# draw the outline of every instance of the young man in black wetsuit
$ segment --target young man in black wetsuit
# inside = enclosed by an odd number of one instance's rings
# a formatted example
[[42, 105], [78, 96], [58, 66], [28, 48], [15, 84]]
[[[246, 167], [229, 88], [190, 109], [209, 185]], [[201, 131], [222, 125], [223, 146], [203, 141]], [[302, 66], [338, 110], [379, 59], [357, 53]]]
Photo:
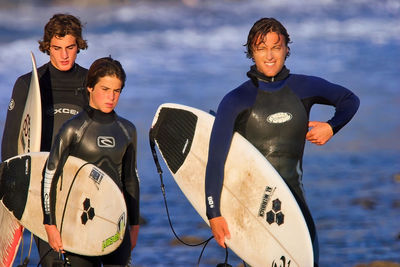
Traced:
[[[350, 90], [317, 77], [295, 74], [291, 74], [285, 66], [285, 61], [290, 53], [289, 43], [290, 39], [286, 30], [280, 22], [272, 18], [263, 18], [255, 23], [249, 33], [247, 43], [247, 56], [252, 59], [255, 63], [247, 74], [250, 79], [227, 94], [219, 104], [211, 136], [206, 174], [205, 196], [207, 209], [207, 214], [214, 237], [220, 246], [225, 247], [224, 240], [230, 237], [228, 225], [220, 211], [220, 199], [224, 175], [224, 165], [234, 131], [238, 132], [253, 144], [268, 160], [285, 180], [301, 207], [309, 228], [314, 249], [315, 266], [318, 266], [318, 242], [314, 223], [305, 201], [302, 185], [302, 160], [305, 142], [307, 140], [317, 145], [323, 145], [346, 124], [351, 120], [359, 107], [359, 99]], [[334, 106], [336, 110], [334, 116], [326, 122], [309, 121], [309, 114], [313, 104], [322, 104]]]
[[[38, 72], [42, 103], [42, 128], [41, 151], [50, 151], [54, 136], [64, 122], [81, 111], [87, 103], [87, 97], [85, 87], [85, 82], [87, 70], [75, 63], [76, 57], [80, 50], [87, 48], [87, 43], [82, 37], [82, 25], [79, 19], [69, 14], [55, 14], [48, 22], [44, 29], [43, 40], [39, 41], [39, 49], [50, 56], [51, 61], [38, 68]], [[2, 143], [2, 161], [3, 161], [18, 154], [18, 143], [19, 129], [27, 97], [32, 72], [30, 72], [18, 78], [14, 86], [10, 103], [8, 109], [6, 121], [4, 128]], [[35, 237], [36, 242], [42, 262], [42, 266], [52, 266], [53, 260], [59, 258], [58, 253], [51, 252], [46, 254], [49, 250], [49, 245], [45, 242]], [[0, 227], [7, 227], [5, 224]]]
[[[92, 163], [104, 171], [112, 178], [122, 191], [127, 205], [129, 229], [126, 230], [124, 240], [117, 250], [108, 255], [100, 257], [87, 257], [74, 254], [68, 256], [73, 267], [100, 266], [116, 265], [123, 266], [127, 264], [130, 257], [131, 250], [135, 247], [139, 229], [139, 180], [136, 167], [137, 138], [136, 129], [132, 123], [117, 115], [114, 110], [117, 104], [125, 82], [125, 73], [119, 62], [109, 57], [96, 60], [91, 66], [88, 72], [87, 87], [89, 94], [89, 106], [85, 107], [83, 111], [64, 124], [57, 135], [49, 156], [44, 175], [42, 195], [45, 228], [47, 233], [50, 246], [57, 252], [63, 251], [63, 246], [59, 231], [56, 226], [55, 210], [57, 189], [57, 183], [66, 160], [69, 155], [77, 157]], [[111, 142], [105, 147], [100, 141], [105, 138]]]

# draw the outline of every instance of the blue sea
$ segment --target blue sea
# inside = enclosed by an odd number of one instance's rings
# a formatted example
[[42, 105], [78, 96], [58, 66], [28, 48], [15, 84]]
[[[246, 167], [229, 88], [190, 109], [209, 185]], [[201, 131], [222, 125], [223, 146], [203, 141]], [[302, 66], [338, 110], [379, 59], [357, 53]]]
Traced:
[[[141, 180], [141, 213], [146, 222], [141, 228], [138, 243], [132, 254], [134, 266], [196, 266], [202, 248], [171, 244], [175, 239], [169, 227], [160, 187], [160, 181], [153, 162], [148, 143], [148, 131], [157, 107], [164, 102], [175, 102], [206, 110], [216, 110], [218, 103], [224, 95], [247, 79], [246, 73], [252, 63], [245, 55], [244, 45], [249, 30], [255, 21], [262, 17], [275, 17], [285, 25], [292, 39], [291, 54], [286, 63], [291, 72], [319, 76], [349, 88], [361, 98], [361, 106], [354, 119], [323, 147], [307, 144], [305, 151], [303, 179], [307, 200], [316, 223], [320, 244], [320, 267], [352, 266], [377, 260], [400, 261], [400, 63], [400, 2], [396, 0], [307, 0], [230, 0], [100, 1], [95, 5], [86, 0], [76, 1], [10, 1], [0, 0], [0, 136], [2, 132], [13, 85], [18, 76], [31, 70], [29, 51], [34, 52], [39, 66], [48, 61], [48, 56], [39, 52], [37, 41], [41, 39], [44, 25], [54, 13], [65, 12], [78, 16], [85, 24], [84, 37], [88, 40], [89, 50], [79, 52], [77, 62], [86, 68], [97, 58], [110, 55], [121, 61], [129, 77], [116, 112], [134, 122], [138, 130], [138, 167]], [[167, 167], [163, 165], [167, 199], [173, 225], [179, 236], [206, 239], [211, 235], [209, 229], [186, 200], [168, 172]], [[203, 253], [200, 266], [215, 266], [225, 260], [225, 252], [212, 240]], [[326, 106], [313, 107], [311, 120], [329, 120], [335, 109]], [[233, 267], [243, 262], [230, 250], [228, 261]], [[36, 266], [39, 259], [34, 246], [29, 266]], [[24, 257], [29, 247], [29, 237], [26, 231], [24, 242]], [[18, 254], [15, 266], [21, 262]]]

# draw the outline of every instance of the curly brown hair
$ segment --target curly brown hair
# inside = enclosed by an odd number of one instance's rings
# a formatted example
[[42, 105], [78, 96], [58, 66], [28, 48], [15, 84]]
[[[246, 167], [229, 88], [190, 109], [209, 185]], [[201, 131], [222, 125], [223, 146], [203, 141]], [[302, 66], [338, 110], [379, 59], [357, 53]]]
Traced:
[[282, 34], [285, 40], [285, 43], [288, 48], [288, 54], [286, 55], [286, 59], [290, 54], [290, 49], [288, 45], [291, 41], [288, 33], [286, 29], [279, 21], [274, 18], [261, 18], [260, 20], [256, 21], [250, 31], [249, 31], [247, 43], [244, 45], [247, 49], [246, 54], [248, 58], [253, 58], [253, 48], [258, 45], [259, 45], [258, 41], [263, 40], [266, 35], [271, 32], [276, 32], [274, 33]]
[[77, 42], [78, 50], [78, 54], [81, 49], [87, 49], [88, 46], [86, 40], [83, 40], [82, 35], [82, 30], [83, 26], [80, 20], [76, 17], [72, 15], [68, 14], [55, 14], [48, 22], [44, 27], [44, 31], [43, 40], [39, 40], [39, 49], [44, 53], [50, 54], [50, 45], [51, 39], [55, 36], [59, 37], [63, 37], [67, 35], [71, 35], [75, 37]]

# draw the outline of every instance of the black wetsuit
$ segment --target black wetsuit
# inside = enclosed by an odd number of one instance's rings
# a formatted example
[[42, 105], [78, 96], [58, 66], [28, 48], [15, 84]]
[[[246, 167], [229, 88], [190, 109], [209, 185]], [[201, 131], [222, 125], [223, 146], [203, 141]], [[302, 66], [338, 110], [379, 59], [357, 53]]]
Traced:
[[[128, 223], [131, 225], [139, 225], [139, 180], [136, 167], [137, 136], [135, 126], [128, 121], [120, 117], [113, 111], [110, 113], [105, 113], [87, 106], [83, 111], [64, 124], [56, 137], [47, 162], [43, 184], [42, 196], [45, 224], [55, 224], [55, 205], [57, 182], [66, 160], [69, 155], [80, 158], [94, 164], [107, 173], [115, 182], [119, 187], [123, 193], [127, 204], [128, 216]], [[114, 252], [101, 258], [102, 264], [125, 265], [129, 259], [130, 255], [130, 243], [129, 229], [127, 229], [122, 245]], [[82, 263], [82, 258], [91, 261], [94, 266], [99, 259], [79, 256], [75, 254], [78, 258], [79, 262], [74, 262], [77, 257], [69, 257], [73, 266], [89, 266]]]
[[[38, 68], [38, 74], [41, 94], [42, 106], [42, 130], [41, 151], [50, 151], [52, 141], [62, 124], [73, 116], [80, 112], [87, 103], [87, 94], [85, 88], [85, 82], [87, 70], [76, 64], [68, 71], [58, 71], [50, 62]], [[31, 72], [19, 77], [14, 86], [12, 95], [7, 114], [6, 122], [4, 128], [2, 143], [2, 161], [3, 161], [18, 154], [17, 150], [18, 136], [29, 88], [31, 77]]]
[[[76, 64], [68, 71], [61, 71], [57, 69], [50, 62], [37, 69], [40, 87], [42, 107], [42, 128], [41, 151], [50, 151], [54, 137], [64, 122], [81, 111], [88, 102], [87, 93], [85, 88], [87, 69]], [[18, 137], [23, 113], [28, 93], [32, 73], [31, 72], [19, 77], [15, 83], [8, 109], [3, 135], [1, 152], [2, 160], [3, 161], [18, 154]], [[60, 256], [52, 250], [47, 242], [35, 237], [36, 244], [41, 258], [41, 265], [45, 267], [53, 265], [53, 261]]]
[[336, 134], [355, 114], [359, 105], [359, 99], [352, 92], [345, 88], [317, 77], [293, 74], [289, 74], [289, 70], [284, 67], [277, 76], [270, 78], [258, 72], [253, 65], [247, 75], [252, 79], [247, 81], [226, 95], [219, 105], [212, 131], [210, 142], [208, 160], [206, 171], [206, 197], [207, 215], [209, 219], [220, 216], [220, 199], [224, 175], [224, 165], [234, 131], [239, 132], [257, 148], [268, 160], [285, 180], [298, 201], [307, 220], [308, 225], [314, 244], [315, 260], [318, 264], [318, 245], [314, 223], [305, 201], [302, 183], [302, 160], [305, 142], [305, 138], [308, 128], [309, 114], [313, 104], [323, 104], [335, 106], [336, 110], [335, 114], [328, 122]]

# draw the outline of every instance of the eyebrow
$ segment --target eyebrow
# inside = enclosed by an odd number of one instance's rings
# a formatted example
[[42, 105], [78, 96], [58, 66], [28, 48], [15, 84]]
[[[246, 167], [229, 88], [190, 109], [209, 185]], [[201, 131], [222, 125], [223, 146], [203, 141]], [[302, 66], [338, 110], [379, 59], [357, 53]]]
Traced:
[[[77, 46], [77, 44], [73, 44], [66, 46], [66, 48], [69, 48]], [[52, 44], [54, 45], [50, 45], [50, 47], [57, 48], [61, 48], [63, 47], [59, 46]]]

